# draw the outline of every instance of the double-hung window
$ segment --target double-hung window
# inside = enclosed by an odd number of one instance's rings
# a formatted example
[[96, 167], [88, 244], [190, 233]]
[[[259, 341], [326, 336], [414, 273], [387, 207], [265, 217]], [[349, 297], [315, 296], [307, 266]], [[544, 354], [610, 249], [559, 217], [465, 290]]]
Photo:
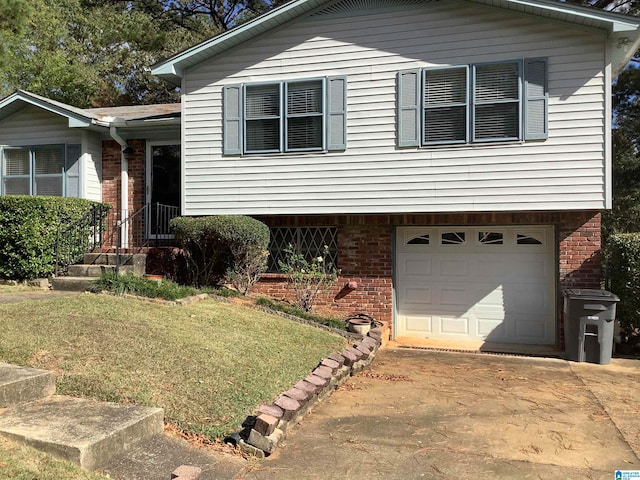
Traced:
[[546, 59], [542, 58], [529, 59], [448, 67], [429, 68], [400, 72], [398, 76], [398, 146], [426, 146], [444, 144], [459, 144], [532, 140], [544, 139], [548, 137], [547, 116], [548, 100]]
[[236, 85], [225, 86], [223, 90], [224, 102], [223, 114], [224, 121], [223, 152], [227, 155], [340, 150], [346, 149], [346, 77], [329, 77], [327, 78], [296, 80], [283, 82]]
[[79, 196], [80, 145], [45, 145], [43, 146], [17, 147], [6, 147], [2, 148], [1, 189], [3, 195]]

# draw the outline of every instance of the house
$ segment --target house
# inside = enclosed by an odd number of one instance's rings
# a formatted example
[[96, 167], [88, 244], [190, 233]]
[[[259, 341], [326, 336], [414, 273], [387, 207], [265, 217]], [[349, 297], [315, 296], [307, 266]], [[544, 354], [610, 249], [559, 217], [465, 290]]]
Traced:
[[[111, 110], [81, 112], [20, 92], [0, 103], [0, 145], [15, 145], [5, 126], [28, 122], [20, 131], [48, 132], [48, 124], [35, 125], [30, 119], [54, 113], [64, 132], [82, 132], [83, 195], [89, 194], [91, 178], [102, 178], [102, 199], [112, 199], [116, 177], [133, 197], [150, 188], [151, 148], [159, 138], [180, 144], [180, 204], [182, 215], [246, 214], [266, 222], [272, 230], [271, 258], [274, 268], [289, 242], [311, 256], [327, 245], [342, 276], [325, 304], [338, 312], [364, 311], [393, 326], [393, 336], [546, 345], [560, 345], [562, 334], [561, 291], [568, 287], [600, 287], [600, 211], [611, 207], [611, 82], [640, 45], [640, 19], [544, 0], [294, 0], [262, 16], [167, 59], [151, 68], [154, 74], [181, 87], [180, 129], [175, 128], [178, 114], [127, 118]], [[278, 296], [286, 295], [285, 279], [275, 271], [266, 275], [257, 289]], [[132, 172], [132, 159], [120, 153], [120, 144], [146, 157], [143, 172]], [[97, 150], [89, 151], [102, 140], [102, 168]], [[121, 174], [106, 177], [107, 165]], [[20, 140], [21, 145], [41, 142]]]
[[80, 109], [25, 91], [19, 91], [0, 101], [0, 158], [2, 162], [0, 194], [51, 195], [83, 198], [112, 204], [111, 219], [108, 223], [111, 245], [115, 244], [115, 220], [133, 215], [150, 217], [133, 227], [123, 225], [124, 246], [143, 238], [165, 236], [167, 229], [166, 212], [178, 212], [180, 204], [180, 104], [169, 104], [123, 107]]

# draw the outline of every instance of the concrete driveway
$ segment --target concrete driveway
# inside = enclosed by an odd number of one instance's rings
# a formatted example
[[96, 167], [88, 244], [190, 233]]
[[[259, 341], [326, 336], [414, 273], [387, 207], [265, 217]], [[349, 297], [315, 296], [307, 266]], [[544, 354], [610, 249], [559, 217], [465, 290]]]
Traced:
[[372, 368], [349, 381], [304, 419], [301, 426], [289, 434], [282, 447], [270, 457], [250, 467], [237, 477], [249, 479], [411, 479], [415, 478], [452, 479], [613, 479], [615, 470], [640, 470], [640, 362], [633, 360], [614, 360], [610, 366], [570, 363], [563, 360], [451, 353], [387, 348], [379, 352]]

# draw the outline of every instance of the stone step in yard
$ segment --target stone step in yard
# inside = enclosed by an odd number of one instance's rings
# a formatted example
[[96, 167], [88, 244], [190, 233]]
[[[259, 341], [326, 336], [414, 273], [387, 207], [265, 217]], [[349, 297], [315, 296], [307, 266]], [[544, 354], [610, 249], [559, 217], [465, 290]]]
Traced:
[[[129, 266], [133, 266], [134, 268], [135, 274], [141, 275], [145, 273], [146, 261], [146, 254], [138, 254], [122, 253], [120, 256], [120, 265]], [[88, 253], [84, 255], [83, 264], [90, 265], [106, 265], [115, 266], [117, 261], [117, 257], [115, 253]]]
[[50, 279], [51, 286], [53, 290], [62, 291], [73, 291], [82, 292], [86, 291], [89, 287], [91, 283], [96, 278], [92, 277], [88, 277], [84, 276], [80, 277], [70, 276], [65, 277], [54, 277]]
[[19, 441], [59, 458], [72, 461], [89, 470], [96, 469], [133, 448], [141, 441], [163, 432], [163, 409], [96, 401], [55, 395], [42, 400], [14, 406], [0, 411], [0, 435]]
[[0, 408], [8, 407], [16, 404], [38, 400], [51, 396], [55, 391], [55, 376], [54, 372], [0, 363]]
[[[68, 266], [68, 274], [72, 277], [87, 277], [98, 278], [104, 273], [115, 273], [116, 269], [115, 265], [85, 264], [77, 264]], [[121, 265], [118, 270], [120, 274], [136, 274], [134, 265]]]

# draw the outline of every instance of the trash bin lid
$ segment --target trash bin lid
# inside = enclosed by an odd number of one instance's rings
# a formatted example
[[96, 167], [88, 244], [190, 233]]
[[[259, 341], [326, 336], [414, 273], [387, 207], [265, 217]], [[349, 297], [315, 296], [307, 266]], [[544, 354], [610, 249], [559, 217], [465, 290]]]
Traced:
[[574, 299], [586, 300], [595, 301], [606, 301], [619, 302], [620, 300], [618, 296], [612, 293], [605, 290], [589, 289], [568, 289], [564, 291], [564, 295], [569, 298]]

